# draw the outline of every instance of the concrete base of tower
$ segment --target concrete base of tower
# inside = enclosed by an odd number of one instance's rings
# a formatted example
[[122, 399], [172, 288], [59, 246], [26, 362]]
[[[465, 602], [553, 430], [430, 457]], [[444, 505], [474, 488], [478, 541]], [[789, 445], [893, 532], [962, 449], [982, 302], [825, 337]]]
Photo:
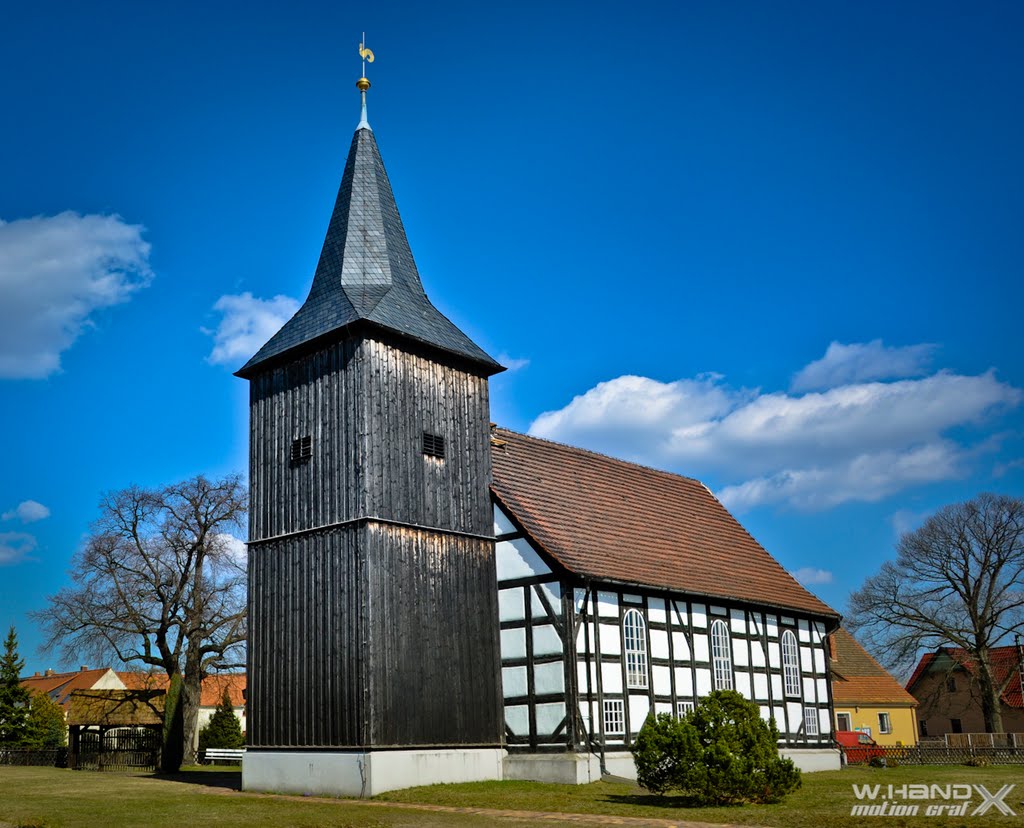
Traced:
[[504, 778], [508, 780], [523, 780], [569, 784], [587, 784], [601, 779], [600, 757], [594, 754], [568, 753], [510, 753], [504, 761]]
[[307, 751], [246, 749], [242, 765], [242, 789], [252, 791], [351, 797], [370, 797], [386, 791], [440, 783], [453, 783], [502, 779], [505, 749], [475, 748], [371, 751]]

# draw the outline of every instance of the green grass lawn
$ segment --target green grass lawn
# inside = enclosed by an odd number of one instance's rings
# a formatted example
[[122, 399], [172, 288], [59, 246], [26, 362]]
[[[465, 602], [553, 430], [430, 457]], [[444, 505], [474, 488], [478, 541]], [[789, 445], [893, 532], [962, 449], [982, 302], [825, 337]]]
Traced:
[[[38, 828], [198, 828], [224, 826], [311, 828], [315, 826], [386, 828], [401, 826], [450, 826], [472, 828], [495, 825], [516, 827], [560, 824], [558, 820], [533, 820], [523, 817], [497, 819], [491, 815], [401, 809], [399, 802], [468, 808], [606, 815], [610, 823], [619, 817], [768, 826], [772, 828], [829, 828], [833, 826], [955, 826], [1020, 825], [1024, 814], [1024, 766], [977, 768], [943, 766], [918, 768], [858, 769], [804, 775], [804, 787], [778, 805], [725, 808], [683, 808], [673, 799], [656, 797], [627, 782], [605, 781], [583, 786], [514, 782], [430, 786], [385, 794], [366, 804], [297, 797], [271, 797], [238, 792], [239, 772], [232, 768], [192, 769], [171, 778], [37, 768], [0, 767], [0, 824]], [[1002, 816], [993, 811], [979, 817], [851, 817], [852, 784], [982, 784], [993, 793], [1006, 783], [1016, 785], [1006, 801], [1020, 816]]]

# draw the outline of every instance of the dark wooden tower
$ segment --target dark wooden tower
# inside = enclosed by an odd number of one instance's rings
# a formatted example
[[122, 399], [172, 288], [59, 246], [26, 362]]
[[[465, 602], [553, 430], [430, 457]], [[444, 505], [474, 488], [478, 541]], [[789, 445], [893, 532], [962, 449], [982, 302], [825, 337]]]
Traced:
[[250, 485], [248, 717], [249, 756], [260, 753], [416, 749], [500, 748], [503, 734], [490, 478], [488, 377], [503, 369], [432, 305], [424, 292], [374, 135], [365, 120], [355, 133], [309, 296], [294, 317], [237, 373], [250, 382]]

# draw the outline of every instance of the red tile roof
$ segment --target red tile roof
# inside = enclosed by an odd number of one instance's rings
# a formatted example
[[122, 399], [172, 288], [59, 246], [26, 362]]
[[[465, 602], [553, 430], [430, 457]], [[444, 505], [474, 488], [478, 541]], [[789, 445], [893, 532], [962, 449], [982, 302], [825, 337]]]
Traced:
[[90, 690], [110, 668], [105, 667], [94, 669], [83, 669], [75, 672], [55, 673], [50, 672], [20, 679], [20, 684], [25, 687], [33, 694], [40, 692], [48, 693], [59, 704], [67, 709], [70, 703], [68, 695], [77, 690]]
[[494, 494], [543, 551], [568, 571], [595, 578], [762, 604], [824, 616], [839, 615], [802, 586], [749, 534], [700, 481], [502, 429], [493, 430]]
[[[240, 708], [245, 706], [244, 692], [246, 685], [246, 673], [225, 673], [208, 676], [202, 684], [200, 705], [204, 707], [215, 707], [220, 704], [225, 689], [227, 689], [233, 707]], [[163, 690], [167, 688], [168, 680], [166, 673], [118, 672], [119, 676], [127, 688], [136, 690], [155, 689]]]
[[[1022, 653], [1016, 646], [993, 647], [989, 651], [989, 658], [992, 666], [993, 678], [997, 686], [1009, 678], [1009, 683], [1001, 695], [1002, 702], [1012, 708], [1024, 708], [1024, 687], [1022, 687]], [[957, 666], [972, 674], [976, 671], [976, 662], [964, 649], [953, 647], [941, 647], [934, 653], [927, 653], [923, 655], [906, 685], [907, 689], [912, 691], [917, 682], [942, 653], [952, 659]]]
[[858, 705], [877, 704], [916, 705], [917, 701], [860, 645], [848, 631], [840, 627], [830, 637], [830, 643], [834, 648], [831, 665], [833, 697], [836, 704]]

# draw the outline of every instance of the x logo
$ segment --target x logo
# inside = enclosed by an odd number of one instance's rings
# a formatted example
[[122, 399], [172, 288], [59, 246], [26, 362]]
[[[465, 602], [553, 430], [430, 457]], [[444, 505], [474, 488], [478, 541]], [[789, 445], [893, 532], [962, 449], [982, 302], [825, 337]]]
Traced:
[[995, 807], [999, 811], [1004, 814], [1014, 816], [1015, 813], [1003, 800], [1010, 792], [1014, 788], [1014, 784], [1004, 785], [997, 793], [991, 794], [983, 785], [973, 785], [974, 789], [983, 797], [983, 802], [977, 806], [971, 814], [972, 816], [985, 814], [991, 807]]

